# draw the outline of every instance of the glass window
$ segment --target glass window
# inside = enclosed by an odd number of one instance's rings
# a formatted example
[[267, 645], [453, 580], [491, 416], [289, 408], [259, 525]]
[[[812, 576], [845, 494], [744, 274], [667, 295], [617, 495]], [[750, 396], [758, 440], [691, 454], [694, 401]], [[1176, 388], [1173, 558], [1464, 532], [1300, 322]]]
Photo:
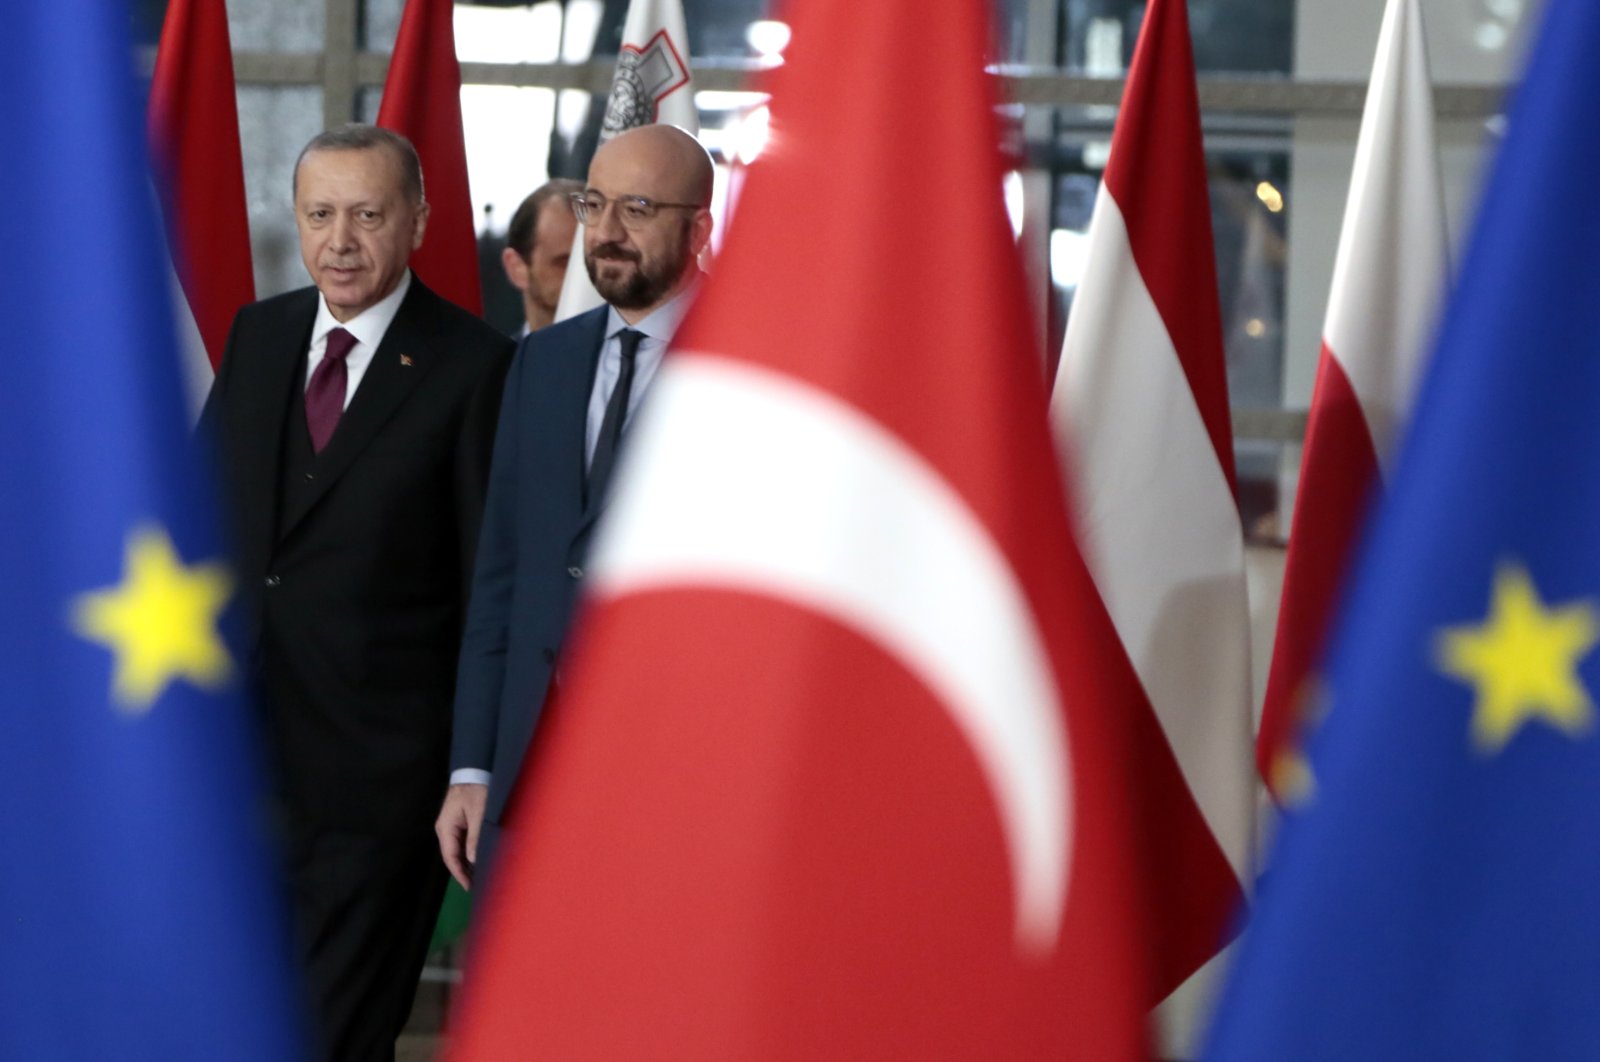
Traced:
[[320, 52], [324, 46], [326, 19], [326, 0], [273, 0], [270, 4], [257, 1], [250, 3], [228, 3], [230, 40], [236, 51]]
[[257, 296], [263, 298], [305, 285], [310, 281], [301, 262], [294, 219], [291, 189], [293, 165], [302, 146], [322, 128], [322, 90], [315, 87], [282, 88], [243, 86], [238, 91], [239, 118]]

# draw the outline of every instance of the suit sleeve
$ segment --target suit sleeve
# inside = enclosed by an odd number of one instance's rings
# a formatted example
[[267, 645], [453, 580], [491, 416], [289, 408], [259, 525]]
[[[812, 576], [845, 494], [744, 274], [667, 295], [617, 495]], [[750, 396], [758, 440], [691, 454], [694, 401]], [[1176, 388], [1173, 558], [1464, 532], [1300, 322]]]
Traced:
[[462, 600], [470, 600], [475, 558], [484, 508], [504, 384], [512, 349], [511, 341], [503, 338], [493, 349], [488, 369], [481, 374], [469, 399], [456, 445], [454, 474], [457, 539], [461, 543], [460, 568]]
[[526, 340], [506, 380], [496, 428], [472, 578], [457, 676], [450, 769], [470, 768], [489, 769], [493, 761], [498, 709], [504, 682], [510, 610], [516, 568], [518, 461], [518, 396], [522, 385]]

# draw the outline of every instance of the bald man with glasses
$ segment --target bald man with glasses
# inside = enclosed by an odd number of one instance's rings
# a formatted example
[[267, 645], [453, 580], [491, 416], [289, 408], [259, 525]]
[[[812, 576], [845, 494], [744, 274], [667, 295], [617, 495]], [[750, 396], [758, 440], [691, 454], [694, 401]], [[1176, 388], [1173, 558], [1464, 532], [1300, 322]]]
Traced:
[[627, 427], [685, 313], [700, 274], [696, 262], [711, 237], [712, 160], [692, 136], [672, 126], [648, 125], [619, 134], [596, 152], [584, 190], [571, 195], [572, 210], [584, 227], [585, 267], [607, 305], [531, 334], [521, 344], [506, 382], [456, 686], [450, 785], [436, 824], [442, 857], [456, 879], [469, 889], [513, 823], [507, 820], [510, 800], [548, 700], [596, 521], [604, 509], [607, 486]]

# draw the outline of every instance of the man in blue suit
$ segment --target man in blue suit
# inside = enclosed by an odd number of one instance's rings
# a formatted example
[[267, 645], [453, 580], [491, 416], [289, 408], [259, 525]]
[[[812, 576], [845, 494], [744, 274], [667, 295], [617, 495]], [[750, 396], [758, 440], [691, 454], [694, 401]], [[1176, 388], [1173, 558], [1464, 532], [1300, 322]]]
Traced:
[[547, 699], [584, 571], [585, 558], [626, 424], [640, 403], [686, 310], [700, 273], [695, 262], [711, 236], [712, 160], [694, 138], [673, 126], [649, 125], [624, 132], [602, 146], [593, 159], [585, 190], [573, 196], [574, 209], [584, 226], [585, 266], [607, 305], [533, 333], [522, 342], [506, 382], [456, 684], [450, 784], [435, 827], [444, 861], [459, 882], [469, 888], [477, 866], [488, 864], [501, 835], [509, 801]]

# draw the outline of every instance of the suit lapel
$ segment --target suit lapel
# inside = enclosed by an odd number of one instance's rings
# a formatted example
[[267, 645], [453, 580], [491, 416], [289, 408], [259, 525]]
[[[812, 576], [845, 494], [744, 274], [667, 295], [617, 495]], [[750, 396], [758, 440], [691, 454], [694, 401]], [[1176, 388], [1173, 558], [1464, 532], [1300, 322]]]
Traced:
[[258, 356], [244, 358], [240, 364], [253, 367], [249, 376], [235, 382], [241, 399], [237, 405], [240, 428], [237, 433], [239, 482], [250, 485], [250, 511], [240, 523], [252, 540], [241, 543], [246, 559], [255, 558], [263, 568], [272, 552], [278, 520], [278, 490], [289, 401], [301, 399], [304, 358], [316, 312], [316, 291], [312, 289], [290, 303], [278, 325], [262, 330], [264, 347]]
[[345, 472], [410, 395], [415, 391], [437, 360], [437, 353], [425, 340], [426, 299], [431, 297], [414, 277], [412, 286], [377, 349], [356, 392], [326, 447], [317, 457], [314, 467], [315, 477], [305, 490], [296, 491], [284, 514], [281, 533], [286, 538]]
[[578, 422], [576, 426], [577, 450], [578, 497], [581, 501], [581, 516], [578, 528], [580, 534], [590, 526], [604, 507], [604, 499], [587, 496], [588, 461], [587, 448], [588, 409], [598, 371], [600, 357], [606, 337], [606, 327], [609, 321], [609, 310], [603, 306], [597, 312], [591, 334], [585, 337], [587, 358], [574, 360], [582, 370], [576, 385], [582, 389], [578, 401], [569, 405], [578, 412]]

